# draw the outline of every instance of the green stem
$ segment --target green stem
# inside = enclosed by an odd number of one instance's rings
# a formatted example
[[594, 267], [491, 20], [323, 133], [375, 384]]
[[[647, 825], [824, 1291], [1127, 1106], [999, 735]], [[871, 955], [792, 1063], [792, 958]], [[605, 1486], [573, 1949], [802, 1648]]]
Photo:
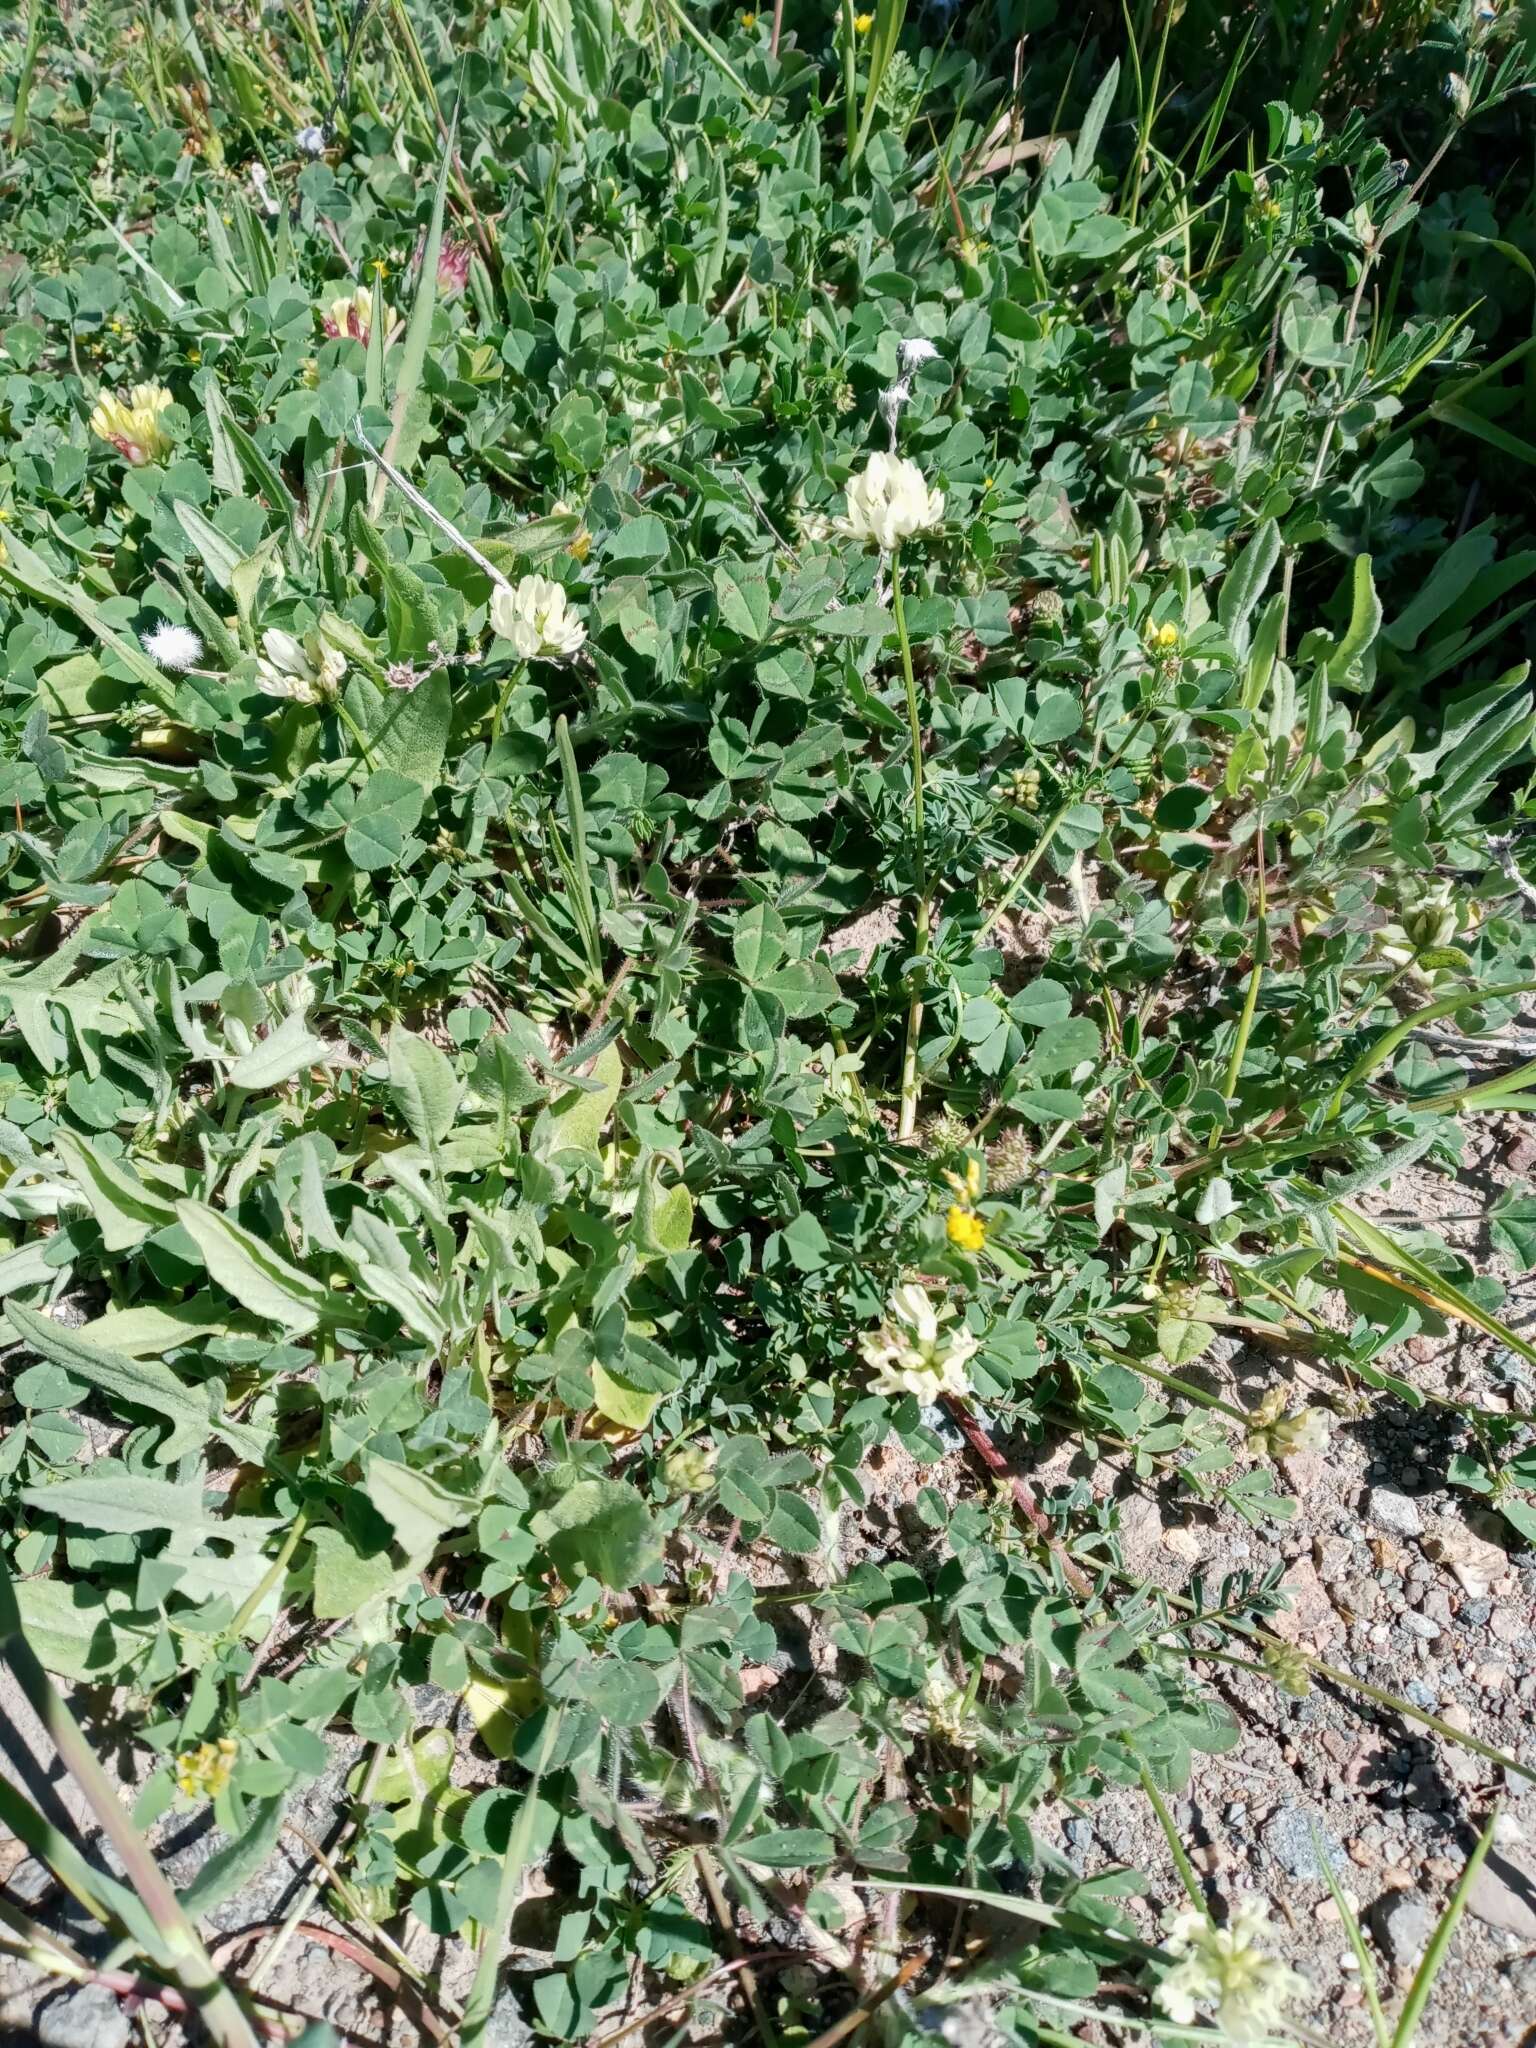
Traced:
[[1235, 1094], [1252, 1031], [1268, 953], [1266, 863], [1263, 823], [1263, 809], [1260, 805], [1256, 834], [1257, 866], [1257, 920], [1253, 962], [1235, 1037], [1225, 1071], [1222, 1090], [1223, 1108], [1212, 1131], [1208, 1157], [1215, 1158], [1220, 1136], [1227, 1124], [1227, 1110]]
[[1412, 2048], [1419, 2021], [1446, 1956], [1451, 1939], [1466, 1907], [1472, 1886], [1493, 1844], [1500, 1813], [1500, 1804], [1496, 1802], [1485, 1828], [1457, 1883], [1456, 1888], [1437, 1925], [1412, 1982], [1393, 2035], [1393, 2048]]
[[152, 1921], [185, 1992], [197, 2004], [199, 2016], [210, 2037], [223, 2048], [257, 2048], [257, 2037], [249, 2017], [213, 1965], [198, 1934], [148, 1846], [125, 1812], [117, 1786], [108, 1776], [24, 1634], [9, 1576], [0, 1575], [0, 1648], [23, 1693], [52, 1740], [60, 1762], [74, 1778], [104, 1836], [119, 1857], [128, 1883]]
[[854, 162], [857, 139], [857, 73], [856, 68], [857, 58], [853, 0], [842, 0], [842, 57], [846, 151], [850, 165]]
[[1027, 883], [1053, 840], [1056, 831], [1072, 805], [1068, 802], [1062, 804], [1046, 821], [1040, 838], [1011, 879], [1003, 894], [975, 935], [975, 944], [979, 947], [1008, 912]]
[[931, 899], [926, 860], [922, 724], [901, 586], [899, 547], [891, 552], [892, 605], [901, 655], [912, 756], [914, 852], [918, 894], [915, 916], [915, 951], [917, 959], [906, 1025], [901, 1075], [898, 1141], [911, 1137], [915, 1130], [920, 1087], [919, 1043], [923, 1012], [922, 994], [926, 980], [926, 962], [930, 946]]
[[772, 104], [771, 97], [763, 100], [755, 99], [750, 89], [728, 60], [700, 30], [677, 0], [664, 0], [665, 7], [675, 23], [717, 69], [730, 81], [759, 117], [767, 113]]
[[376, 769], [378, 765], [369, 741], [356, 723], [339, 694], [334, 701], [334, 709], [359, 749], [362, 760], [371, 771]]
[[1171, 1814], [1147, 1768], [1143, 1763], [1139, 1768], [1142, 1787], [1151, 1805], [1166, 1839], [1178, 1876], [1192, 1904], [1207, 1920], [1211, 1921], [1210, 1909], [1202, 1888], [1180, 1840]]
[[[1355, 1675], [1329, 1665], [1293, 1644], [1282, 1644], [1287, 1654], [1302, 1657], [1310, 1674], [1363, 1695], [1403, 1717], [1433, 1730], [1437, 1734], [1536, 1785], [1536, 1769], [1460, 1730], [1434, 1714], [1415, 1708], [1410, 1702]], [[1214, 1650], [1192, 1649], [1189, 1654], [1200, 1661], [1217, 1662], [1274, 1681], [1266, 1666]], [[1259, 1641], [1280, 1644], [1280, 1639], [1261, 1629], [1253, 1631]]]
[[483, 1929], [476, 1972], [464, 2010], [460, 2035], [461, 2048], [482, 2048], [495, 2004], [500, 1967], [512, 1918], [520, 1897], [527, 1865], [531, 1858], [538, 1812], [540, 1782], [557, 1749], [562, 1723], [562, 1710], [551, 1708], [547, 1712], [537, 1758], [531, 1769], [530, 1780], [510, 1836], [498, 1886], [493, 1916]]
[[281, 1547], [260, 1581], [238, 1610], [230, 1626], [230, 1639], [238, 1642], [244, 1630], [273, 1588], [282, 1578], [307, 1527], [307, 1512], [300, 1510]]
[[14, 100], [10, 139], [11, 152], [15, 156], [27, 139], [29, 102], [42, 40], [43, 8], [40, 0], [30, 0], [27, 17], [25, 45]]
[[1394, 1053], [1399, 1045], [1416, 1029], [1462, 1010], [1536, 990], [1536, 983], [1528, 980], [1479, 989], [1468, 988], [1431, 1003], [1403, 1018], [1379, 1037], [1348, 1073], [1340, 1084], [1327, 1110], [1326, 1120], [1331, 1121], [1339, 1115], [1351, 1090]]
[[1196, 1385], [1151, 1365], [1145, 1360], [1107, 1350], [1102, 1355], [1148, 1378], [1198, 1405], [1222, 1414], [1246, 1428], [1251, 1427], [1252, 1417], [1239, 1409]]

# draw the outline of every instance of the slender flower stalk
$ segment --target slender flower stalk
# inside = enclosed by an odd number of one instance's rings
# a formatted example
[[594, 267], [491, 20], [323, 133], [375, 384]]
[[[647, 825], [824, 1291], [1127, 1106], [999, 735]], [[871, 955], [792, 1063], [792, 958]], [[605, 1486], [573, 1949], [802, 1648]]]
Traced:
[[926, 857], [922, 731], [913, 664], [902, 595], [898, 546], [891, 554], [892, 605], [900, 648], [912, 754], [914, 857], [917, 880], [914, 949], [917, 959], [906, 1024], [901, 1076], [898, 1139], [909, 1139], [915, 1130], [920, 1089], [918, 1059], [927, 957], [930, 945], [931, 902]]

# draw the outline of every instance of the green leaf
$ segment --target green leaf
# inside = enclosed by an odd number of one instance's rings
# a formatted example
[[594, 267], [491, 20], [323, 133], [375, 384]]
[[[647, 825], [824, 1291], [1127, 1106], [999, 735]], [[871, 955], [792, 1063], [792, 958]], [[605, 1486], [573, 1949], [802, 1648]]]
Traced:
[[[414, 401], [423, 376], [436, 303], [446, 192], [456, 147], [459, 113], [455, 106], [443, 140], [431, 211], [417, 272], [417, 281], [403, 342], [399, 352], [389, 434], [382, 454], [397, 467], [411, 453], [403, 445]], [[388, 477], [381, 467], [376, 474], [369, 506], [371, 516], [377, 520], [389, 487]]]
[[326, 1042], [310, 1031], [302, 1013], [294, 1012], [285, 1017], [279, 1025], [231, 1064], [227, 1072], [227, 1081], [233, 1086], [253, 1092], [278, 1087], [298, 1074], [316, 1066], [329, 1063]]
[[478, 1502], [450, 1489], [423, 1472], [393, 1460], [375, 1456], [366, 1460], [364, 1489], [370, 1501], [392, 1529], [399, 1544], [409, 1557], [420, 1561], [430, 1556], [443, 1534], [465, 1525], [477, 1512]]
[[1492, 1248], [1521, 1274], [1536, 1267], [1536, 1193], [1519, 1186], [1502, 1192], [1489, 1213], [1489, 1232]]
[[420, 1567], [413, 1560], [401, 1568], [386, 1549], [364, 1556], [344, 1531], [318, 1525], [307, 1532], [313, 1555], [313, 1610], [317, 1619], [330, 1620], [361, 1613], [371, 1602], [418, 1579]]
[[108, 1252], [122, 1252], [135, 1248], [153, 1231], [174, 1222], [174, 1205], [153, 1194], [126, 1167], [80, 1135], [60, 1130], [55, 1139], [56, 1152], [88, 1206]]
[[52, 1578], [35, 1578], [16, 1582], [13, 1588], [26, 1638], [46, 1670], [60, 1677], [83, 1682], [110, 1681], [122, 1668], [135, 1645], [134, 1635], [112, 1617], [125, 1606], [122, 1597], [99, 1588]]
[[578, 1482], [535, 1518], [535, 1533], [546, 1542], [555, 1567], [572, 1584], [584, 1571], [613, 1590], [624, 1591], [641, 1582], [661, 1556], [660, 1541], [642, 1496], [626, 1481], [590, 1479]]
[[228, 1521], [211, 1519], [204, 1513], [201, 1488], [130, 1474], [119, 1461], [100, 1458], [83, 1474], [22, 1488], [20, 1497], [30, 1506], [57, 1519], [107, 1533], [137, 1535], [170, 1529], [189, 1534], [209, 1532], [230, 1537], [242, 1533], [264, 1536], [281, 1524], [244, 1517]]
[[549, 1121], [549, 1144], [551, 1152], [572, 1149], [598, 1155], [601, 1134], [621, 1090], [623, 1082], [623, 1061], [617, 1045], [609, 1045], [593, 1060], [590, 1078], [600, 1085], [573, 1094], [566, 1107], [551, 1115]]
[[24, 1342], [79, 1383], [104, 1395], [118, 1414], [124, 1408], [170, 1422], [171, 1430], [158, 1446], [155, 1462], [164, 1465], [203, 1448], [211, 1428], [226, 1436], [232, 1434], [242, 1456], [261, 1458], [266, 1445], [266, 1433], [246, 1425], [225, 1425], [221, 1418], [211, 1419], [207, 1394], [184, 1385], [170, 1368], [156, 1359], [130, 1357], [103, 1347], [86, 1333], [70, 1329], [14, 1302], [7, 1308], [7, 1319]]
[[447, 671], [439, 668], [430, 673], [407, 692], [391, 692], [382, 698], [377, 721], [368, 723], [369, 744], [376, 764], [414, 782], [423, 792], [432, 793], [440, 783], [452, 726], [453, 702]]
[[743, 1860], [761, 1867], [776, 1869], [815, 1867], [830, 1862], [835, 1852], [835, 1846], [830, 1835], [819, 1829], [804, 1827], [789, 1827], [770, 1831], [737, 1844], [734, 1850]]
[[1208, 1349], [1214, 1340], [1215, 1332], [1213, 1327], [1197, 1319], [1175, 1314], [1160, 1315], [1157, 1322], [1157, 1343], [1159, 1352], [1168, 1365], [1176, 1370], [1194, 1362]]
[[396, 1025], [389, 1038], [389, 1075], [391, 1092], [410, 1132], [429, 1154], [451, 1134], [461, 1101], [461, 1088], [453, 1066], [444, 1053], [429, 1042]]
[[255, 1801], [246, 1811], [243, 1831], [213, 1851], [178, 1897], [184, 1911], [196, 1918], [220, 1906], [255, 1879], [277, 1851], [287, 1802], [283, 1796]]
[[771, 598], [766, 578], [762, 571], [739, 562], [717, 564], [713, 572], [713, 581], [722, 623], [732, 632], [755, 644], [766, 636], [771, 619]]
[[1365, 553], [1356, 557], [1353, 574], [1353, 599], [1351, 616], [1345, 631], [1328, 657], [1329, 673], [1339, 678], [1370, 649], [1381, 626], [1382, 608], [1372, 577], [1372, 558]]
[[175, 1205], [178, 1220], [197, 1246], [210, 1276], [252, 1314], [298, 1334], [306, 1334], [334, 1307], [329, 1290], [270, 1250], [264, 1242], [226, 1216], [197, 1201], [184, 1198]]
[[1234, 643], [1240, 655], [1246, 650], [1248, 621], [1262, 597], [1279, 558], [1281, 543], [1279, 529], [1275, 520], [1267, 518], [1260, 522], [1251, 539], [1228, 571], [1223, 581], [1218, 601], [1218, 617], [1223, 630]]

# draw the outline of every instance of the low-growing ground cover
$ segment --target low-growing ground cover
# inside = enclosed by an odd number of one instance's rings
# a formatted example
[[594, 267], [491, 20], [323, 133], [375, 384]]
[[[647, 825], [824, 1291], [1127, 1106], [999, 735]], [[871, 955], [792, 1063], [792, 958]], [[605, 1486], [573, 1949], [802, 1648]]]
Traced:
[[[244, 2043], [285, 2026], [268, 1979], [293, 1943], [322, 1941], [387, 1987], [386, 2022], [425, 2040], [849, 2039], [1331, 2038], [1255, 1900], [1190, 1861], [1178, 1814], [1194, 1773], [1241, 1738], [1228, 1672], [1302, 1699], [1317, 1677], [1525, 1784], [1536, 1765], [1295, 1639], [1278, 1559], [1166, 1586], [1122, 1542], [1127, 1488], [1264, 1532], [1296, 1513], [1295, 1466], [1368, 1417], [1427, 1414], [1458, 1434], [1449, 1478], [1516, 1550], [1536, 1533], [1536, 1463], [1518, 1375], [1536, 1356], [1463, 1243], [1383, 1208], [1394, 1179], [1454, 1175], [1477, 1120], [1527, 1107], [1517, 1021], [1536, 969], [1518, 821], [1535, 720], [1524, 664], [1499, 671], [1524, 558], [1432, 552], [1424, 444], [1481, 369], [1461, 307], [1414, 316], [1383, 287], [1412, 238], [1437, 154], [1524, 92], [1524, 56], [1485, 10], [1459, 23], [1440, 139], [1406, 165], [1361, 121], [1272, 105], [1237, 132], [1224, 71], [1174, 149], [1158, 144], [1157, 45], [1127, 47], [1056, 120], [987, 39], [904, 30], [902, 14], [700, 19], [665, 8], [76, 15], [46, 51], [36, 8], [12, 46], [12, 232], [3, 349], [5, 955], [0, 967], [3, 1637], [23, 1757], [0, 1781], [6, 1944], [107, 2013], [157, 1988], [168, 2026]], [[1400, 1985], [1356, 1934], [1361, 2041], [1451, 2040], [1425, 2004], [1497, 1824], [1479, 1799], [1446, 1916]], [[1132, 1795], [1162, 1830], [1180, 1899], [1123, 1860], [1079, 1868], [1040, 1817]], [[1413, 1344], [1462, 1331], [1508, 1370], [1469, 1386], [1423, 1371]], [[1506, 1272], [1536, 1262], [1535, 1198], [1515, 1179], [1488, 1219]], [[26, 1751], [72, 1774], [67, 1817], [40, 1794]]]

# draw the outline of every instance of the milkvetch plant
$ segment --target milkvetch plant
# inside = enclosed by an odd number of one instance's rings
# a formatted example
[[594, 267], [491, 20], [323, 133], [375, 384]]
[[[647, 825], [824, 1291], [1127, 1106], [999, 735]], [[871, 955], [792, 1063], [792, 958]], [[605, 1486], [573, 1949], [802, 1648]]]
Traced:
[[[50, 62], [51, 121], [34, 92], [4, 350], [1, 837], [9, 885], [0, 981], [0, 1558], [16, 1596], [4, 1643], [40, 1699], [71, 1690], [89, 1729], [54, 1725], [133, 1886], [111, 1881], [1, 1784], [2, 1811], [162, 1985], [180, 1976], [230, 2043], [267, 2024], [259, 1968], [215, 1979], [194, 1924], [261, 1871], [345, 1739], [365, 1746], [328, 1900], [358, 1945], [422, 1930], [475, 1948], [460, 2037], [488, 2042], [503, 1992], [547, 2040], [601, 2041], [650, 2022], [812, 2041], [858, 2010], [890, 2041], [922, 2038], [971, 1967], [954, 1911], [1030, 1909], [1029, 1952], [991, 1973], [987, 2009], [1008, 2039], [1044, 2039], [1064, 1999], [1103, 2023], [1285, 2027], [1307, 1998], [1250, 1913], [1160, 1926], [1165, 1871], [1100, 1883], [1044, 1848], [1037, 1810], [1123, 1785], [1164, 1802], [1239, 1731], [1202, 1672], [1223, 1657], [1301, 1692], [1316, 1661], [1270, 1636], [1279, 1566], [1165, 1594], [1126, 1573], [1113, 1474], [1265, 1524], [1296, 1508], [1285, 1466], [1348, 1401], [1417, 1399], [1407, 1338], [1446, 1318], [1536, 1360], [1487, 1278], [1442, 1243], [1377, 1224], [1365, 1199], [1405, 1165], [1448, 1166], [1468, 1120], [1526, 1090], [1472, 1066], [1536, 983], [1536, 938], [1518, 845], [1497, 840], [1536, 730], [1526, 672], [1484, 658], [1515, 606], [1520, 557], [1427, 575], [1403, 535], [1440, 517], [1420, 490], [1443, 381], [1474, 375], [1464, 313], [1371, 294], [1420, 201], [1369, 123], [1275, 105], [1163, 152], [1127, 71], [1099, 75], [1056, 135], [1031, 73], [1017, 110], [969, 18], [942, 50], [890, 10], [811, 23], [664, 10], [642, 36], [582, 3], [479, 21], [364, 9], [332, 50], [311, 12], [221, 24], [205, 96], [166, 25]], [[194, 1800], [217, 1850], [180, 1902], [154, 1859]], [[1262, 1335], [1273, 1383], [1257, 1409], [1227, 1383], [1220, 1339]], [[1033, 1470], [1048, 1433], [1076, 1444], [1093, 1485], [1048, 1490]], [[1462, 121], [1519, 81], [1469, 64]], [[1522, 1528], [1518, 1445], [1496, 1493]]]

